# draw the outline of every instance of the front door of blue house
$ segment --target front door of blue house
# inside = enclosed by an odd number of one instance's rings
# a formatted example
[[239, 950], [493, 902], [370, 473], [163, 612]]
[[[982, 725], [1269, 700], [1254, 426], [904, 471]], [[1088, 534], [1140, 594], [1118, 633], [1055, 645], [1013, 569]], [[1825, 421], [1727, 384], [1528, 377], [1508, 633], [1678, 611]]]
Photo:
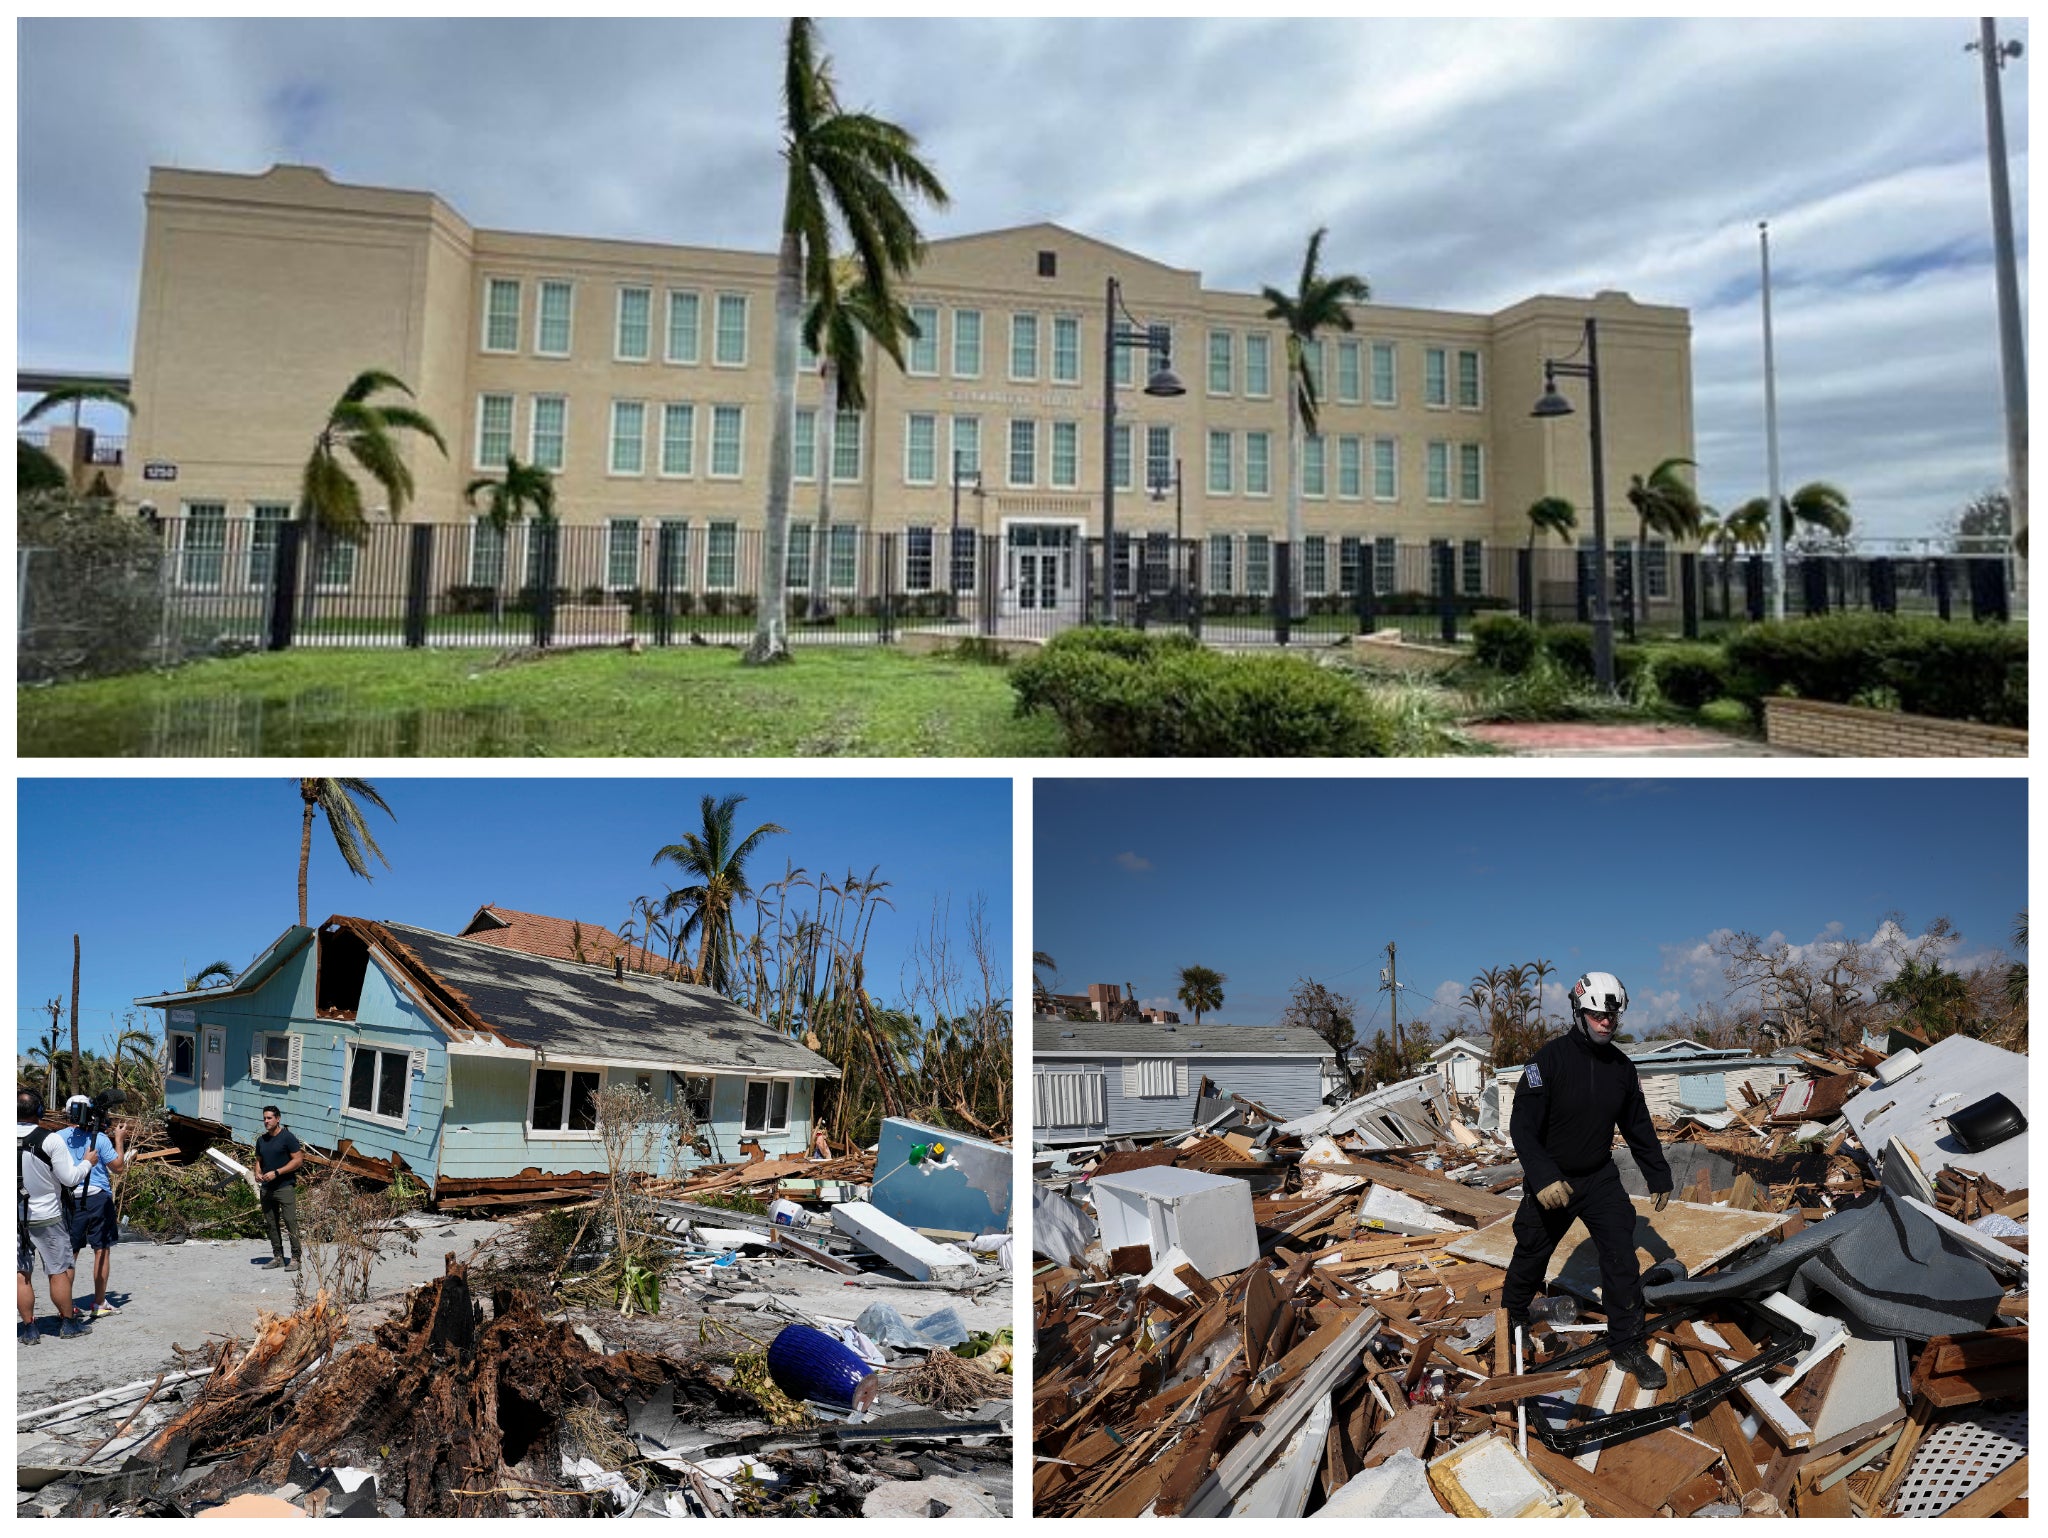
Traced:
[[199, 1087], [198, 1114], [200, 1119], [218, 1122], [223, 1121], [224, 1106], [223, 1101], [225, 1056], [224, 1049], [224, 1027], [206, 1026], [202, 1033], [204, 1038]]

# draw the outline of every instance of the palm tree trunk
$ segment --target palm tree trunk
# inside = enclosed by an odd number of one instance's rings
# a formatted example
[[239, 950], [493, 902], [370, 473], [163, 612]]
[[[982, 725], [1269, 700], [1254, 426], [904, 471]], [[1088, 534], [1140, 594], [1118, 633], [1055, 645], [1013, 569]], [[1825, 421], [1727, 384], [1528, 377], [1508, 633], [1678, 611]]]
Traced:
[[823, 390], [822, 416], [819, 426], [819, 486], [818, 509], [809, 574], [809, 597], [806, 614], [811, 623], [824, 620], [827, 589], [827, 558], [832, 507], [833, 466], [836, 460], [836, 449], [839, 384], [836, 364], [828, 357], [823, 361], [821, 371]]
[[757, 595], [755, 634], [744, 661], [759, 664], [788, 660], [786, 593], [786, 564], [794, 434], [796, 357], [801, 305], [800, 248], [795, 231], [786, 231], [781, 242], [776, 279], [773, 389], [767, 497]]
[[298, 867], [297, 896], [298, 926], [304, 928], [307, 924], [307, 881], [314, 810], [314, 799], [302, 788], [302, 797], [304, 801], [301, 844]]
[[1631, 560], [1631, 584], [1634, 591], [1638, 621], [1639, 639], [1648, 632], [1647, 519], [1639, 519], [1638, 540]]
[[1289, 463], [1287, 514], [1287, 541], [1290, 555], [1289, 586], [1290, 616], [1298, 619], [1304, 615], [1297, 584], [1291, 580], [1294, 568], [1292, 554], [1300, 549], [1303, 538], [1303, 515], [1301, 485], [1303, 445], [1297, 380], [1291, 369], [1287, 383]]

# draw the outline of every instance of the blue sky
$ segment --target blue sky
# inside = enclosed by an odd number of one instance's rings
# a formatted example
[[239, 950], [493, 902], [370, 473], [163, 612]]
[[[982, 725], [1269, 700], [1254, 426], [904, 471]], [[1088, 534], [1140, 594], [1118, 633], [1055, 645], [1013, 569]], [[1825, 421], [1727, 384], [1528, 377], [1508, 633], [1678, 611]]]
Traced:
[[1442, 1022], [1476, 971], [1540, 957], [1557, 963], [1549, 998], [1590, 967], [1615, 972], [1630, 990], [1634, 1026], [1648, 1028], [1725, 995], [1719, 966], [1702, 950], [1716, 930], [1747, 929], [1803, 946], [1871, 936], [1892, 912], [1914, 937], [1944, 914], [1962, 931], [1952, 966], [2003, 946], [2026, 899], [2024, 781], [2000, 779], [1761, 779], [1747, 773], [1727, 779], [1039, 780], [1034, 805], [1034, 948], [1054, 957], [1060, 991], [1081, 991], [1090, 982], [1132, 983], [1140, 998], [1170, 1006], [1180, 967], [1200, 963], [1227, 974], [1221, 1022], [1259, 1024], [1277, 1017], [1296, 978], [1307, 976], [1360, 1000], [1359, 1021], [1385, 1027], [1385, 995], [1376, 992], [1387, 941], [1396, 942], [1404, 1022], [1423, 1012]]
[[[952, 935], [960, 943], [970, 900], [984, 896], [999, 966], [1008, 973], [1011, 929], [1011, 783], [1006, 779], [751, 779], [723, 777], [664, 779], [374, 779], [397, 819], [369, 810], [373, 833], [391, 865], [366, 883], [348, 873], [317, 816], [307, 897], [311, 922], [339, 912], [455, 931], [484, 903], [621, 927], [633, 897], [667, 890], [652, 854], [700, 827], [699, 797], [740, 793], [739, 829], [774, 821], [790, 831], [766, 840], [748, 868], [755, 886], [783, 876], [785, 859], [835, 878], [879, 864], [896, 909], [878, 917], [869, 943], [868, 986], [881, 999], [902, 999], [910, 944], [928, 927], [934, 902], [951, 899]], [[81, 1035], [103, 1034], [134, 997], [174, 989], [189, 970], [221, 958], [240, 968], [296, 920], [296, 875], [301, 807], [294, 780], [267, 778], [19, 781], [18, 1048], [38, 1038], [49, 1017], [36, 1006], [61, 995], [68, 1029], [71, 934], [82, 935]]]

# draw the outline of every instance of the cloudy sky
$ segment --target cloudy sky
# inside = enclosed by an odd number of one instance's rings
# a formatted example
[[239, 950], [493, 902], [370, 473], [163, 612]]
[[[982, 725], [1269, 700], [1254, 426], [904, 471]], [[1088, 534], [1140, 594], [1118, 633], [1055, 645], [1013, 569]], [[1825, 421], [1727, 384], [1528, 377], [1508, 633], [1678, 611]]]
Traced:
[[[1982, 89], [1970, 17], [1924, 21], [825, 21], [846, 103], [872, 106], [915, 131], [954, 199], [926, 228], [935, 237], [1051, 219], [1239, 289], [1292, 283], [1309, 230], [1327, 223], [1330, 267], [1363, 274], [1386, 303], [1490, 312], [1538, 291], [1579, 295], [1610, 287], [1693, 311], [1701, 484], [1710, 503], [1731, 506], [1765, 487], [1756, 221], [1772, 221], [1784, 480], [1832, 479], [1848, 490], [1865, 534], [1921, 534], [2004, 473]], [[768, 249], [777, 223], [778, 20], [651, 22], [22, 22], [19, 27], [19, 359], [35, 365], [119, 370], [130, 364], [147, 168], [154, 163], [255, 173], [280, 160], [319, 164], [341, 181], [433, 189], [480, 226]], [[2025, 264], [2027, 96], [2025, 60], [2004, 75], [2022, 260]]]

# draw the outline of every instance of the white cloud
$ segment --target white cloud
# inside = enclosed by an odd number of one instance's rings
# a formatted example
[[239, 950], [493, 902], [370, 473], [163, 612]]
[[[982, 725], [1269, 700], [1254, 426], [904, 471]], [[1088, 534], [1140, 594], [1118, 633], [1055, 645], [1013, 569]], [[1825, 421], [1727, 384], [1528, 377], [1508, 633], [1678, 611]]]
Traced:
[[1114, 858], [1116, 864], [1125, 871], [1135, 874], [1149, 872], [1153, 867], [1149, 860], [1132, 851], [1124, 851], [1117, 854]]

